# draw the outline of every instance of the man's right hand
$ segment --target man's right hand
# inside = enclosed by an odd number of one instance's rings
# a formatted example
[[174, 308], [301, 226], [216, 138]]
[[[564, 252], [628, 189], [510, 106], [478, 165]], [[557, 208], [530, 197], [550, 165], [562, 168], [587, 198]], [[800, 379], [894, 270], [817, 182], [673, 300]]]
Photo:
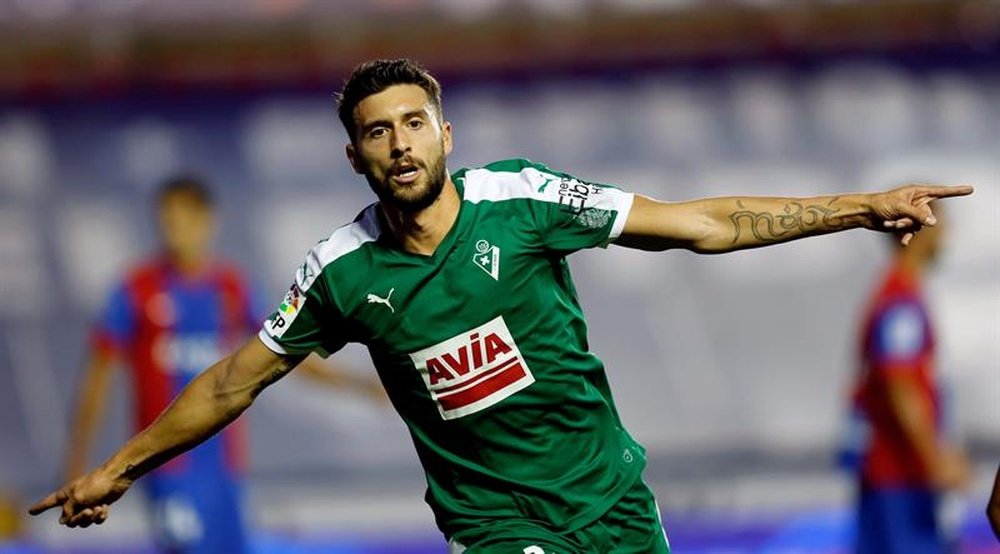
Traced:
[[59, 505], [63, 509], [59, 522], [69, 527], [87, 527], [92, 524], [102, 524], [109, 515], [110, 504], [120, 498], [131, 486], [131, 482], [121, 477], [115, 478], [102, 466], [53, 492], [29, 509], [30, 515], [37, 515]]

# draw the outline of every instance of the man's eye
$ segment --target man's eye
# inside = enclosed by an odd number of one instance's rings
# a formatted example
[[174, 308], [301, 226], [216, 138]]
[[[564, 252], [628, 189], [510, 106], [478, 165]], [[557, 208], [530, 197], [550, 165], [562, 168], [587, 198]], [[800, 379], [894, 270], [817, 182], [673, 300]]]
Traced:
[[383, 128], [374, 128], [369, 133], [369, 138], [379, 138], [383, 136], [387, 133], [387, 129]]
[[422, 120], [418, 119], [413, 119], [408, 122], [408, 126], [412, 129], [417, 129], [421, 128], [424, 124]]

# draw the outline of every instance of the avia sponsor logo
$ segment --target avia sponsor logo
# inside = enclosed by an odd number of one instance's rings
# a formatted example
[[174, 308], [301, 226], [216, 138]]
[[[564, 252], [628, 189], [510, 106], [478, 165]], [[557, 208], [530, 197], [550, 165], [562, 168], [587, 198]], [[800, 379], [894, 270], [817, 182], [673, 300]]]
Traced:
[[422, 377], [443, 418], [447, 420], [458, 418], [486, 409], [534, 383], [534, 378], [503, 319], [501, 315], [491, 321], [430, 347], [410, 354], [411, 359]]
[[270, 335], [276, 337], [281, 337], [297, 316], [301, 307], [305, 300], [305, 296], [296, 283], [293, 283], [283, 300], [274, 314], [265, 323], [265, 327]]

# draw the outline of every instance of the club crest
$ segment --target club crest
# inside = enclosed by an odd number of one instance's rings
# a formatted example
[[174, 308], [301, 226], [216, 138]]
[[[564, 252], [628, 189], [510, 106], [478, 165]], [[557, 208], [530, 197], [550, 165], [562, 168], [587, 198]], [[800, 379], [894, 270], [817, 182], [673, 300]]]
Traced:
[[473, 262], [495, 280], [499, 281], [500, 259], [500, 247], [491, 244], [485, 240], [478, 240], [475, 246], [476, 252], [473, 257]]

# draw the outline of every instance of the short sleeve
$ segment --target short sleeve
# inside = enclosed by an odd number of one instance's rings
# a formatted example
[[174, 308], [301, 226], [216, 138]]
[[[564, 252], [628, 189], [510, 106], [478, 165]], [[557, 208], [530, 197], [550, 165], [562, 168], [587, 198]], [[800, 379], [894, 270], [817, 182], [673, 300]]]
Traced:
[[527, 177], [538, 183], [535, 193], [533, 208], [536, 225], [543, 242], [550, 249], [560, 251], [572, 251], [600, 246], [605, 247], [620, 236], [635, 196], [611, 185], [589, 182], [564, 173], [552, 171], [540, 164], [535, 164], [526, 170]]
[[565, 253], [597, 246], [605, 246], [619, 237], [624, 227], [634, 196], [613, 186], [585, 181], [571, 175], [552, 170], [544, 165], [526, 160], [507, 160], [493, 163], [481, 168], [460, 172], [456, 177], [465, 182], [464, 199], [474, 203], [485, 202], [510, 202], [529, 213], [532, 226], [544, 248]]
[[106, 353], [120, 352], [134, 335], [136, 324], [134, 312], [128, 289], [125, 284], [119, 284], [110, 294], [101, 313], [99, 320], [95, 322], [92, 335], [95, 348]]
[[271, 350], [280, 354], [307, 354], [314, 351], [321, 355], [326, 356], [342, 348], [346, 342], [343, 332], [343, 317], [332, 300], [326, 283], [321, 276], [322, 269], [314, 250], [297, 271], [293, 282], [276, 309], [266, 319], [258, 335], [261, 341]]
[[928, 334], [926, 315], [920, 303], [913, 300], [900, 300], [894, 302], [882, 310], [875, 320], [872, 330], [873, 335], [871, 343], [873, 362], [896, 367], [916, 366], [927, 350]]

